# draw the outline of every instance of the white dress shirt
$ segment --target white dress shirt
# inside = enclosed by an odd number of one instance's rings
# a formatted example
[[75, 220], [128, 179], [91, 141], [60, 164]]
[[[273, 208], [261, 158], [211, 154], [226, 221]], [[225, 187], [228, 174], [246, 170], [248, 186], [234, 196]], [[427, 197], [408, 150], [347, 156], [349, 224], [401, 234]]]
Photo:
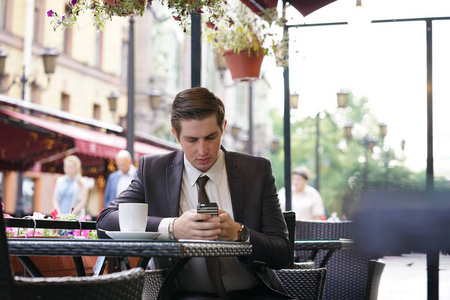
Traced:
[[[324, 207], [322, 199], [319, 192], [316, 189], [309, 185], [305, 185], [304, 189], [300, 192], [296, 192], [294, 188], [292, 188], [291, 203], [291, 211], [294, 211], [296, 215], [296, 220], [313, 220], [317, 217], [321, 217], [325, 215]], [[283, 211], [285, 211], [285, 188], [281, 188], [279, 192], [279, 197], [281, 205]]]
[[119, 178], [117, 183], [116, 192], [116, 197], [123, 191], [127, 188], [136, 175], [136, 168], [132, 163], [127, 173], [123, 173], [120, 169], [118, 172], [119, 172]]

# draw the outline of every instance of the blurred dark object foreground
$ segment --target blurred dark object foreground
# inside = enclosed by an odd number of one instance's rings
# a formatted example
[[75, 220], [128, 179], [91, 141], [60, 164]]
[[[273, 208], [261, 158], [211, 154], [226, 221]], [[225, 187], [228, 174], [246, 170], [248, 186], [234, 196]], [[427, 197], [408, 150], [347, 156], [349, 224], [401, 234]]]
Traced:
[[407, 253], [411, 252], [446, 251], [450, 250], [450, 191], [435, 191], [431, 192], [419, 191], [370, 191], [361, 199], [360, 206], [356, 211], [355, 218], [355, 245], [363, 251], [395, 254]]

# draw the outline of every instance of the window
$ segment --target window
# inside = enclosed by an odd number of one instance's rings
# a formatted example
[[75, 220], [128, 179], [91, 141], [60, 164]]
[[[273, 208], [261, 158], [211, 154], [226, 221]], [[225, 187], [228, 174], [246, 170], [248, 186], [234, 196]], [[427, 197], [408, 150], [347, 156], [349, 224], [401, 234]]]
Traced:
[[39, 42], [41, 42], [43, 38], [43, 16], [45, 16], [44, 8], [41, 4], [42, 0], [35, 0], [34, 5], [35, 5], [34, 10], [34, 15], [33, 22], [34, 20], [33, 33], [33, 40]]
[[40, 104], [41, 102], [41, 90], [39, 86], [35, 84], [32, 83], [30, 86], [31, 88], [31, 94], [30, 92], [31, 98], [31, 102], [33, 103]]
[[[64, 52], [70, 55], [72, 52], [72, 28], [68, 28], [64, 30], [64, 34], [63, 49]], [[66, 15], [69, 15], [70, 11], [70, 6], [66, 5]]]
[[12, 26], [12, 20], [11, 15], [12, 17], [12, 0], [1, 0], [0, 3], [0, 29], [3, 29], [10, 30]]
[[101, 119], [101, 106], [97, 104], [94, 104], [93, 107], [93, 118], [99, 120]]
[[126, 84], [127, 82], [127, 76], [128, 72], [127, 71], [128, 53], [128, 42], [124, 40], [122, 43], [121, 63], [121, 80], [122, 84]]
[[94, 67], [99, 68], [101, 68], [102, 62], [102, 58], [103, 40], [103, 32], [100, 30], [98, 30], [96, 35], [95, 52], [95, 58]]
[[69, 112], [70, 108], [70, 96], [68, 94], [62, 93], [61, 96], [61, 105], [60, 109], [63, 111]]
[[2, 92], [0, 93], [7, 94], [9, 90], [5, 90], [7, 89], [10, 82], [10, 75], [8, 74], [3, 74], [3, 76], [4, 77], [0, 78], [0, 89]]

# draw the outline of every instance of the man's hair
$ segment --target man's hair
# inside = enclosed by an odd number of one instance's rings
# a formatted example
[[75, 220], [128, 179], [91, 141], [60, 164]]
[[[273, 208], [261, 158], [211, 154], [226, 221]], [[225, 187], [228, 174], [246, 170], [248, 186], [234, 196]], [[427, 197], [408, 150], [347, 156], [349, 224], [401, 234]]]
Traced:
[[223, 131], [223, 127], [225, 118], [225, 108], [223, 102], [211, 92], [207, 89], [202, 87], [194, 87], [196, 88], [187, 89], [180, 92], [176, 95], [172, 105], [171, 116], [171, 124], [177, 135], [179, 137], [181, 129], [181, 120], [202, 120], [212, 115], [216, 115], [218, 125]]
[[296, 168], [295, 168], [292, 173], [298, 175], [302, 176], [304, 179], [309, 180], [310, 176], [311, 177], [309, 169], [305, 166], [301, 166]]
[[126, 150], [121, 150], [119, 151], [118, 151], [115, 158], [116, 160], [120, 158], [125, 158], [129, 160], [130, 161], [132, 161], [131, 154]]

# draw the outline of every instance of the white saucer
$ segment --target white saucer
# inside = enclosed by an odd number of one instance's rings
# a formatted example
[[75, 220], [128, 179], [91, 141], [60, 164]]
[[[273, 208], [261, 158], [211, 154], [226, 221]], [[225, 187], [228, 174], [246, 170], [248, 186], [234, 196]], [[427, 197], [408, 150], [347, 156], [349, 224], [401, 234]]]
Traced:
[[129, 240], [149, 240], [154, 239], [161, 234], [159, 233], [161, 232], [132, 232], [112, 231], [105, 231], [105, 233], [109, 236], [114, 239]]

